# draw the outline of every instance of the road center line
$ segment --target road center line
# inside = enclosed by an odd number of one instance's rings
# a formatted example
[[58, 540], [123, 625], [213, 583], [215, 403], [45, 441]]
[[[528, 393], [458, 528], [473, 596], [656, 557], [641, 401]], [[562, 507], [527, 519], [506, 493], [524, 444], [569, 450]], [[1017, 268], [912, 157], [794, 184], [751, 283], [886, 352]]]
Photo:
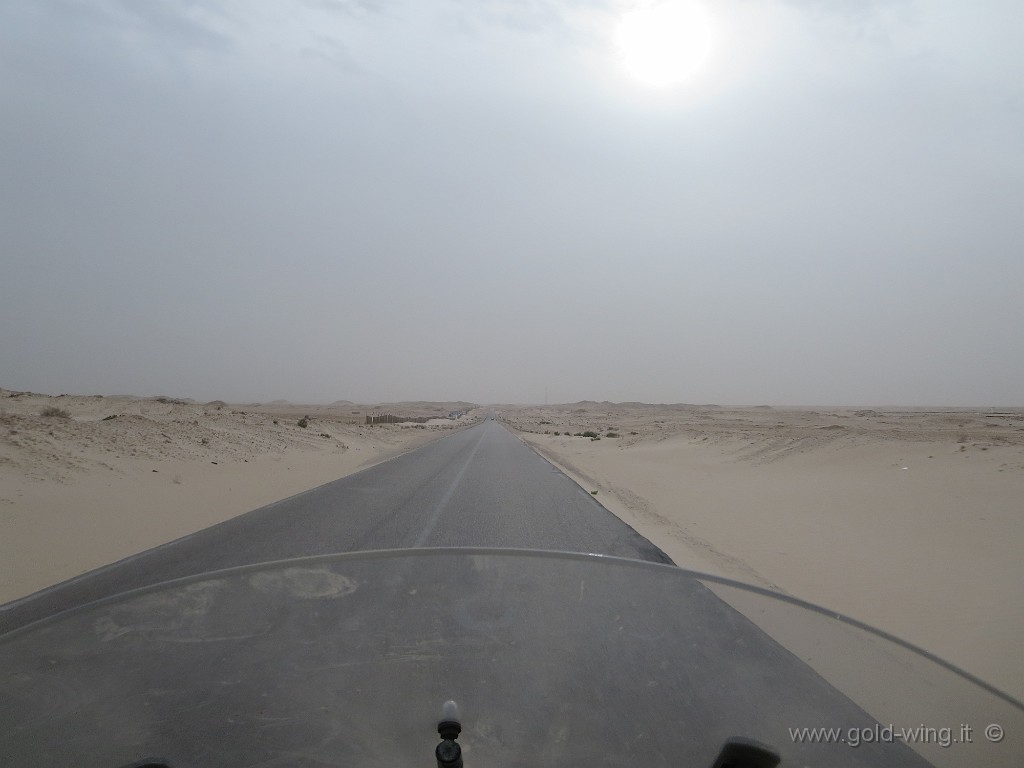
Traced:
[[447, 505], [478, 450], [479, 446], [487, 432], [485, 428], [476, 442], [468, 457], [450, 484], [445, 493], [431, 514], [427, 524], [420, 533], [413, 546], [420, 547], [425, 545], [437, 523], [443, 510]]

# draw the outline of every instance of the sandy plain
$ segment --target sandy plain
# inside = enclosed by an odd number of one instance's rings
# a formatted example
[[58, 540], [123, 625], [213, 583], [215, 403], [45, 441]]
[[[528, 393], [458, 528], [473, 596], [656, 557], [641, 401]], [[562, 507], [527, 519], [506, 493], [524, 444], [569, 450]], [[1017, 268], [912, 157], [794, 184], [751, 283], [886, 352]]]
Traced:
[[[499, 417], [535, 449], [561, 467], [607, 507], [666, 551], [680, 566], [772, 588], [843, 613], [916, 644], [1017, 697], [1024, 698], [1024, 498], [1024, 409], [789, 408], [583, 403], [553, 406], [498, 406]], [[601, 440], [576, 435], [594, 431]]]
[[[446, 418], [452, 410], [472, 411], [469, 403], [413, 403], [362, 405], [342, 401], [329, 405], [293, 405], [282, 401], [266, 404], [232, 405], [219, 401], [204, 404], [164, 397], [51, 396], [0, 390], [0, 605], [96, 568], [365, 468], [459, 429], [476, 418], [471, 413], [455, 421]], [[365, 415], [384, 411], [412, 417], [436, 417], [425, 423], [365, 425]]]
[[[909, 641], [1024, 699], [1024, 464], [1024, 409], [739, 408], [582, 402], [555, 406], [497, 406], [500, 419], [543, 455], [558, 464], [609, 509], [665, 550], [678, 565], [776, 589], [854, 617]], [[49, 396], [0, 390], [0, 604], [377, 463], [471, 423], [485, 413], [466, 403], [415, 403], [363, 406], [341, 401], [330, 405], [193, 403], [164, 397]], [[364, 426], [365, 414], [383, 410], [414, 416], [439, 417], [424, 424]], [[443, 418], [456, 409], [470, 412], [458, 422]], [[576, 436], [592, 430], [601, 440]]]

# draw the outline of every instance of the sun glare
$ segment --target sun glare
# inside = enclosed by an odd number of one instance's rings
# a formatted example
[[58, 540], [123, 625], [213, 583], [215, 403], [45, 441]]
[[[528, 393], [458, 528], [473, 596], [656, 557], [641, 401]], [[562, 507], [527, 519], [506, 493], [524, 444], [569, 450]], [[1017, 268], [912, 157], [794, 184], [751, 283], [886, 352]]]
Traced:
[[631, 11], [622, 17], [615, 34], [615, 43], [621, 63], [627, 72], [642, 84], [656, 88], [662, 88], [678, 84], [691, 78], [704, 64], [710, 55], [713, 45], [711, 25], [703, 8], [692, 0], [666, 0]]

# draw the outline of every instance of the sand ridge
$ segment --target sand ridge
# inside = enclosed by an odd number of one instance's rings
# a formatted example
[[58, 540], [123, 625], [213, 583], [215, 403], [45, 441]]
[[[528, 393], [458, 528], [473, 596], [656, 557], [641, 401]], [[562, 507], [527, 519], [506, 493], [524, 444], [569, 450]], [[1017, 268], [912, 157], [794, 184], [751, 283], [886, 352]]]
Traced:
[[[565, 469], [606, 506], [686, 567], [771, 587], [840, 611], [914, 642], [1018, 696], [1024, 696], [1024, 668], [1018, 651], [1024, 634], [1024, 571], [1019, 554], [1024, 534], [1024, 409], [785, 408], [587, 403], [554, 406], [496, 406], [500, 418], [537, 450]], [[7, 601], [365, 467], [474, 422], [486, 412], [467, 403], [414, 403], [358, 405], [345, 401], [325, 405], [197, 403], [168, 397], [49, 396], [0, 390], [0, 602]], [[365, 414], [379, 411], [434, 418], [426, 424], [364, 425]], [[445, 418], [453, 409], [469, 411], [457, 422]]]
[[[473, 411], [470, 403], [410, 403], [358, 405], [344, 401], [325, 405], [201, 403], [167, 397], [52, 396], [0, 390], [0, 563], [0, 604], [63, 580], [359, 470], [475, 422], [474, 414], [450, 421], [446, 415], [454, 410]], [[433, 418], [424, 424], [364, 425], [366, 413], [385, 412]]]
[[[665, 550], [679, 565], [765, 586], [838, 610], [922, 646], [1019, 697], [1024, 695], [1024, 667], [1018, 650], [1024, 636], [1024, 568], [1019, 555], [1024, 538], [1024, 409], [788, 408], [582, 403], [557, 406], [499, 407], [500, 417], [534, 448], [567, 471], [609, 509]], [[575, 435], [588, 432], [601, 436], [599, 440]]]

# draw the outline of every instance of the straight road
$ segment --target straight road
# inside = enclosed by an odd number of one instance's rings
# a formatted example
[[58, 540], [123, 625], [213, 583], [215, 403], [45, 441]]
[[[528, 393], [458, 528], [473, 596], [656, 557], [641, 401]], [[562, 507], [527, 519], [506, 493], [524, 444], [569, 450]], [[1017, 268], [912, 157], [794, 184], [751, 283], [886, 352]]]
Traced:
[[174, 765], [349, 765], [367, 762], [415, 765], [431, 753], [439, 702], [452, 697], [471, 710], [463, 743], [484, 764], [591, 765], [709, 765], [726, 738], [739, 734], [771, 744], [785, 755], [787, 765], [924, 766], [904, 745], [865, 744], [861, 749], [788, 740], [786, 725], [825, 723], [868, 728], [872, 718], [698, 582], [673, 569], [646, 568], [637, 563], [487, 554], [432, 553], [331, 559], [232, 571], [124, 596], [34, 627], [31, 621], [126, 590], [231, 567], [340, 552], [421, 547], [509, 547], [598, 553], [663, 563], [669, 558], [493, 420], [489, 420], [375, 467], [263, 508], [0, 608], [0, 634], [22, 626], [26, 631], [0, 637], [4, 695], [0, 700], [0, 753], [25, 767], [73, 763], [91, 767], [137, 765], [145, 755], [166, 755]]
[[304, 556], [382, 549], [468, 546], [543, 549], [604, 554], [670, 564], [666, 554], [598, 504], [587, 492], [517, 439], [495, 419], [490, 419], [363, 471], [253, 511], [184, 538], [89, 573], [0, 608], [0, 634], [65, 609], [134, 588], [229, 567]]

